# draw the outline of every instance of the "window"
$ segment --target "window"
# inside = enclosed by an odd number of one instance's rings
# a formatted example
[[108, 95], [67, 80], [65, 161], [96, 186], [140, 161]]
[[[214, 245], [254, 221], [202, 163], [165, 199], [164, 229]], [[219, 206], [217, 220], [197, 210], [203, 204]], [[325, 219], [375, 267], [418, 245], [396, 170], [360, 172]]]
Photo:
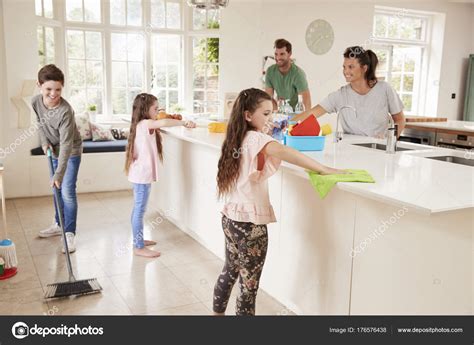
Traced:
[[427, 42], [427, 30], [429, 22], [429, 17], [409, 12], [403, 9], [376, 9], [373, 27], [373, 35], [374, 39], [373, 48], [379, 58], [379, 67], [377, 71], [379, 79], [388, 81], [399, 95], [404, 105], [404, 112], [410, 115], [422, 113], [420, 98], [420, 93], [423, 69], [427, 67], [423, 65], [425, 52], [429, 46]]
[[[117, 120], [131, 114], [133, 100], [138, 93], [149, 92], [157, 96], [161, 106], [172, 112], [187, 112], [214, 113], [218, 111], [219, 38], [220, 16], [218, 10], [198, 10], [188, 6], [185, 0], [36, 0], [38, 51], [41, 65], [55, 62], [64, 69], [66, 76], [66, 98], [78, 113], [87, 110], [89, 105], [96, 104], [99, 121]], [[53, 4], [55, 8], [56, 20], [53, 16]]]
[[110, 23], [115, 25], [138, 26], [142, 25], [142, 0], [110, 0]]
[[193, 30], [192, 43], [192, 85], [193, 113], [217, 113], [219, 104], [218, 98], [219, 72], [219, 37], [215, 33], [220, 27], [220, 12], [217, 10], [192, 8], [192, 26]]
[[218, 99], [219, 53], [219, 38], [215, 37], [207, 38], [193, 37], [193, 113], [217, 113], [219, 104]]
[[68, 71], [67, 77], [69, 88], [69, 101], [77, 113], [85, 111], [89, 105], [95, 104], [97, 107], [97, 114], [103, 114], [103, 96], [104, 92], [103, 75], [102, 33], [93, 31], [73, 30], [66, 30], [67, 59]]
[[135, 96], [145, 90], [144, 80], [143, 76], [144, 72], [144, 51], [143, 36], [140, 34], [124, 33], [112, 33], [111, 39], [112, 59], [112, 104], [113, 114], [130, 114]]
[[181, 5], [180, 1], [160, 0], [151, 0], [151, 27], [156, 28], [181, 29]]
[[54, 32], [54, 28], [45, 26], [38, 26], [37, 29], [38, 51], [39, 59], [39, 68], [40, 68], [47, 64], [51, 64], [55, 62], [55, 55]]
[[181, 55], [181, 41], [182, 39], [180, 35], [172, 35], [158, 34], [153, 36], [152, 43], [152, 66], [151, 79], [152, 93], [158, 96], [160, 107], [170, 109], [170, 112], [179, 111], [175, 109], [180, 105], [181, 78]]
[[195, 8], [193, 8], [193, 30], [216, 29], [220, 28], [220, 14], [219, 10], [210, 10]]
[[101, 1], [95, 0], [66, 0], [66, 19], [69, 21], [81, 22], [96, 23], [101, 23]]
[[50, 18], [52, 19], [54, 17], [53, 6], [53, 0], [35, 0], [35, 11], [36, 15], [41, 17]]

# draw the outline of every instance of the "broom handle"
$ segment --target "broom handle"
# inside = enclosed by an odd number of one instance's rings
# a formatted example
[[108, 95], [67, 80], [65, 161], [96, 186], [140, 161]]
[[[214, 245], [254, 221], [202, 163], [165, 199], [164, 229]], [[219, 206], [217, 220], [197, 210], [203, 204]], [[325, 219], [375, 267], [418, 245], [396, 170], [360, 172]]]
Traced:
[[3, 174], [4, 170], [2, 166], [0, 173], [0, 189], [2, 201], [2, 217], [5, 235], [5, 239], [9, 238], [8, 237], [7, 227], [6, 212], [5, 192], [4, 188], [3, 179]]
[[[56, 187], [54, 183], [53, 184], [54, 204], [56, 212], [57, 212], [62, 232], [62, 236], [63, 242], [65, 248], [65, 252], [67, 260], [67, 266], [69, 274], [69, 281], [71, 282], [76, 281], [73, 273], [68, 246], [66, 238], [66, 234], [64, 226], [63, 210], [60, 201], [59, 191]], [[51, 176], [54, 176], [54, 169], [52, 155], [51, 150], [52, 149], [48, 148], [47, 153], [49, 165]]]

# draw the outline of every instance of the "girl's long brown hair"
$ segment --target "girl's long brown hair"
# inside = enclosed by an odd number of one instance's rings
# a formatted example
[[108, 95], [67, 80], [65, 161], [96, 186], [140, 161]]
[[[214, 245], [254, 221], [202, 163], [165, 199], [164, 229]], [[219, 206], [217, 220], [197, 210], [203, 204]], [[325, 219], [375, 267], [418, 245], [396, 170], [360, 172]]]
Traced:
[[254, 129], [245, 118], [245, 112], [254, 113], [262, 101], [267, 100], [271, 101], [273, 99], [266, 93], [259, 89], [252, 88], [241, 91], [236, 100], [233, 106], [227, 129], [226, 136], [221, 151], [221, 156], [218, 163], [217, 186], [219, 199], [230, 193], [235, 184], [240, 174], [240, 166], [242, 150], [242, 144], [247, 132]]
[[[154, 95], [149, 94], [145, 93], [141, 93], [136, 96], [133, 105], [132, 116], [130, 130], [126, 152], [125, 171], [128, 176], [130, 166], [133, 161], [134, 151], [134, 144], [136, 136], [136, 129], [137, 125], [140, 121], [145, 119], [149, 119], [149, 111], [157, 99]], [[156, 136], [156, 143], [160, 160], [163, 161], [163, 155], [162, 140], [161, 135], [159, 130], [155, 130]]]

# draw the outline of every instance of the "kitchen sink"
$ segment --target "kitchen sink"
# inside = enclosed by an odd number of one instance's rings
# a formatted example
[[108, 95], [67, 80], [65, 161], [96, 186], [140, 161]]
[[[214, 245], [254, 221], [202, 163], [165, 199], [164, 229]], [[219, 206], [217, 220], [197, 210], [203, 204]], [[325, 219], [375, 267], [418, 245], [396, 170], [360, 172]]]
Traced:
[[424, 157], [427, 158], [452, 163], [465, 165], [470, 166], [474, 166], [474, 159], [470, 159], [454, 156], [439, 156], [435, 157]]
[[[386, 146], [385, 144], [375, 143], [361, 143], [357, 144], [351, 144], [357, 146], [358, 146], [386, 151]], [[396, 147], [396, 151], [408, 151], [413, 150], [413, 149], [398, 147]]]

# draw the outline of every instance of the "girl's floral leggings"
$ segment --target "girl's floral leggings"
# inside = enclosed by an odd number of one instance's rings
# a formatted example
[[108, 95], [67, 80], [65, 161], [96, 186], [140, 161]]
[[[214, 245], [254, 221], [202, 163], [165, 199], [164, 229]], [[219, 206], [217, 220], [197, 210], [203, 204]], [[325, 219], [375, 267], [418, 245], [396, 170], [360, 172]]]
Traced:
[[268, 243], [267, 226], [244, 222], [236, 222], [224, 216], [222, 218], [222, 225], [225, 236], [226, 246], [225, 251], [226, 257], [224, 266], [214, 288], [213, 307], [214, 312], [219, 313], [224, 313], [235, 282], [239, 277], [239, 293], [237, 297], [236, 308], [236, 315], [254, 315], [256, 297], [259, 285], [259, 281], [262, 271], [266, 256]]

